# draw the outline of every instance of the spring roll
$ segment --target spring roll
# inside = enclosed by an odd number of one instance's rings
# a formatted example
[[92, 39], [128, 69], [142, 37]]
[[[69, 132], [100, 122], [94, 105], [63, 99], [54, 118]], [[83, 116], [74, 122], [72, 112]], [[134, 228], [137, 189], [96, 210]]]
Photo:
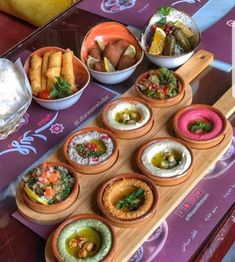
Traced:
[[48, 51], [44, 53], [42, 60], [42, 64], [41, 79], [42, 87], [42, 91], [46, 89], [47, 87], [47, 79], [46, 74], [48, 67], [49, 56], [51, 55], [53, 51]]
[[51, 87], [55, 85], [56, 81], [56, 77], [60, 77], [61, 70], [62, 56], [62, 52], [60, 51], [55, 51], [57, 52], [53, 52], [49, 57], [48, 64], [48, 68], [46, 73], [47, 79], [47, 87]]
[[42, 90], [41, 81], [41, 76], [42, 62], [42, 58], [37, 55], [33, 55], [31, 58], [30, 62], [29, 77], [32, 89], [33, 95], [37, 96], [39, 92], [43, 91]]
[[63, 55], [62, 58], [62, 69], [61, 74], [64, 80], [66, 80], [70, 85], [71, 91], [75, 92], [77, 89], [75, 83], [75, 79], [73, 67], [73, 56], [74, 56], [73, 52], [69, 49], [67, 49]]

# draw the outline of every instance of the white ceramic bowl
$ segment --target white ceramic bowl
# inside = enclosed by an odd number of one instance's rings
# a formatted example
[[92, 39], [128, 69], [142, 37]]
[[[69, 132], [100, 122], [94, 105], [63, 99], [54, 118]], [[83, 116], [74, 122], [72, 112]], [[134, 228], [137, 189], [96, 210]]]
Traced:
[[94, 46], [94, 42], [98, 40], [102, 42], [105, 46], [108, 42], [122, 39], [133, 45], [136, 49], [138, 57], [136, 63], [132, 66], [123, 70], [112, 72], [102, 72], [93, 70], [89, 68], [90, 73], [92, 77], [101, 82], [107, 84], [116, 84], [122, 82], [130, 77], [141, 62], [143, 58], [144, 53], [137, 38], [123, 25], [119, 23], [115, 22], [105, 22], [97, 25], [90, 29], [90, 30], [86, 35], [83, 41], [81, 48], [81, 52], [80, 57], [84, 64], [86, 64], [87, 58], [89, 54], [90, 49]]
[[161, 19], [161, 16], [157, 13], [152, 16], [148, 21], [146, 26], [142, 32], [141, 34], [140, 41], [142, 47], [146, 55], [151, 62], [158, 66], [170, 68], [174, 68], [179, 66], [185, 63], [193, 54], [195, 50], [198, 46], [200, 43], [201, 39], [201, 35], [199, 30], [196, 24], [192, 18], [188, 15], [183, 12], [173, 9], [167, 17], [167, 21], [170, 21], [174, 22], [178, 20], [179, 20], [189, 27], [198, 37], [198, 41], [193, 50], [183, 54], [179, 55], [169, 56], [160, 55], [156, 55], [148, 54], [150, 53], [146, 50], [146, 46], [149, 38], [150, 32], [151, 27], [155, 24]]
[[83, 87], [83, 88], [78, 91], [74, 94], [70, 96], [60, 99], [48, 100], [40, 99], [34, 96], [33, 99], [40, 105], [45, 108], [52, 110], [63, 110], [68, 108], [75, 104], [79, 99], [83, 92], [86, 86]]
[[124, 81], [130, 77], [133, 73], [138, 65], [142, 60], [144, 55], [144, 52], [142, 52], [142, 56], [140, 60], [134, 65], [126, 69], [120, 71], [110, 72], [101, 72], [90, 69], [89, 70], [92, 77], [101, 82], [107, 84], [115, 84], [120, 83]]
[[[85, 88], [86, 88], [90, 81], [90, 74], [86, 66], [75, 56], [74, 56], [73, 60], [75, 79], [77, 83], [79, 78], [80, 80], [78, 81], [82, 81], [82, 87], [75, 93], [74, 94], [64, 98], [51, 100], [41, 99], [33, 95], [33, 99], [40, 105], [45, 108], [52, 110], [63, 110], [70, 107], [76, 103], [78, 101], [82, 94]], [[59, 50], [63, 52], [65, 51], [64, 49], [56, 47], [45, 47], [39, 49], [32, 53], [25, 63], [24, 68], [26, 72], [27, 75], [29, 71], [29, 67], [30, 57], [34, 54], [41, 56], [47, 51], [52, 50], [57, 51]]]

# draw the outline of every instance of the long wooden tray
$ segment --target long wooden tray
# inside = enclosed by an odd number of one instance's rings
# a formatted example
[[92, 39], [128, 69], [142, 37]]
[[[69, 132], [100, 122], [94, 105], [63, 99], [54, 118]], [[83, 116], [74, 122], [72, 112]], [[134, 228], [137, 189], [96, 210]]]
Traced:
[[[182, 184], [172, 187], [158, 187], [160, 198], [158, 208], [154, 217], [146, 223], [144, 227], [132, 229], [115, 228], [117, 239], [117, 248], [114, 261], [120, 262], [127, 261], [135, 251], [157, 228], [183, 199], [203, 177], [207, 172], [226, 151], [231, 143], [232, 135], [232, 127], [228, 122], [228, 130], [223, 141], [215, 148], [201, 151], [197, 150], [193, 150], [195, 160], [193, 173], [189, 179]], [[113, 167], [107, 171], [94, 176], [84, 175], [80, 175], [81, 189], [79, 203], [79, 207], [73, 214], [88, 213], [99, 213], [96, 202], [97, 198], [97, 192], [100, 185], [109, 178], [114, 175], [126, 172], [138, 172], [135, 162], [135, 154], [140, 145], [153, 138], [165, 136], [173, 136], [171, 125], [172, 116], [181, 108], [190, 104], [192, 100], [192, 90], [188, 84], [184, 99], [176, 106], [164, 109], [153, 109], [154, 113], [154, 125], [150, 132], [138, 139], [130, 140], [119, 140], [119, 158]], [[192, 80], [212, 62], [213, 56], [211, 53], [201, 50], [177, 71], [188, 83]], [[214, 105], [219, 109], [228, 117], [235, 111], [235, 100], [231, 98], [231, 90]], [[46, 260], [51, 262], [55, 261], [51, 252], [51, 239], [49, 237], [45, 251]], [[50, 156], [48, 160], [53, 161], [55, 160], [64, 161], [61, 148]], [[103, 126], [100, 117], [97, 117], [89, 126]], [[135, 92], [132, 86], [123, 96], [136, 96]]]

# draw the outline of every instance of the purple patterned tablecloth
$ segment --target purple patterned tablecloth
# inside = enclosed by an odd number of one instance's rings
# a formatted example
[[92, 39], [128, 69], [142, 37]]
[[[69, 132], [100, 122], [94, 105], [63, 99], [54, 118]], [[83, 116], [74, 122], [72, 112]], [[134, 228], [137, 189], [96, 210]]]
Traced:
[[105, 104], [116, 96], [116, 93], [92, 82], [90, 83], [83, 93], [79, 101], [73, 106], [65, 110], [59, 111], [53, 111], [45, 109], [33, 102], [27, 112], [24, 116], [20, 126], [16, 131], [6, 139], [0, 141], [0, 189], [8, 185], [13, 180], [38, 162], [41, 162], [61, 144], [69, 133], [81, 127], [84, 122], [97, 114], [102, 109]]
[[119, 22], [139, 28], [143, 28], [149, 17], [153, 15], [158, 8], [162, 6], [171, 6], [184, 11], [192, 15], [209, 0], [195, 1], [184, 1], [162, 0], [150, 0], [146, 1], [140, 0], [96, 0], [97, 1], [89, 0], [78, 2], [77, 7], [80, 9], [82, 9]]

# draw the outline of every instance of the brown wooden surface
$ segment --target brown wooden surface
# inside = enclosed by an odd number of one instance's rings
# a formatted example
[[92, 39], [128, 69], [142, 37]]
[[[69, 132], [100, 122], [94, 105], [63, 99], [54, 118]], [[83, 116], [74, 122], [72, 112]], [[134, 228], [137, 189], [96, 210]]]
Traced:
[[75, 212], [79, 206], [79, 196], [78, 196], [73, 204], [68, 208], [67, 209], [57, 213], [53, 214], [45, 214], [39, 213], [29, 208], [25, 202], [21, 193], [20, 187], [19, 186], [16, 190], [16, 202], [18, 209], [18, 210], [22, 215], [24, 217], [34, 223], [36, 223], [44, 225], [53, 225], [59, 223], [63, 221], [69, 216]]
[[[228, 131], [223, 141], [215, 148], [201, 151], [197, 150], [193, 150], [194, 160], [194, 171], [187, 181], [179, 185], [172, 187], [158, 187], [160, 198], [158, 207], [155, 216], [140, 229], [127, 229], [115, 228], [117, 239], [117, 248], [114, 260], [118, 262], [123, 261], [127, 261], [135, 251], [157, 228], [162, 222], [204, 176], [208, 171], [226, 151], [231, 142], [232, 136], [232, 127], [228, 122]], [[192, 100], [192, 92], [191, 87], [187, 84], [186, 92], [183, 100], [177, 105], [171, 108], [153, 109], [154, 113], [154, 126], [146, 135], [140, 138], [127, 141], [119, 139], [119, 158], [113, 167], [107, 171], [94, 176], [84, 175], [80, 176], [81, 189], [79, 201], [80, 205], [75, 214], [86, 213], [98, 213], [96, 200], [97, 192], [100, 185], [109, 178], [114, 175], [126, 172], [138, 172], [135, 162], [135, 154], [139, 147], [150, 139], [165, 136], [173, 136], [171, 125], [172, 117], [179, 109], [190, 104]], [[201, 50], [191, 59], [177, 71], [188, 82], [195, 78], [213, 59], [213, 55], [208, 52]], [[61, 149], [50, 156], [48, 160], [64, 160]], [[48, 241], [45, 252], [46, 261], [54, 261], [50, 251], [50, 239]], [[100, 116], [88, 125], [91, 126], [102, 126]], [[136, 96], [133, 86], [123, 96]], [[223, 109], [224, 113], [231, 110], [227, 107]], [[231, 103], [225, 103], [229, 107]], [[224, 104], [222, 100], [221, 104]]]
[[232, 88], [231, 88], [214, 104], [214, 108], [215, 107], [221, 111], [226, 117], [228, 119], [235, 111], [235, 99], [232, 95]]

